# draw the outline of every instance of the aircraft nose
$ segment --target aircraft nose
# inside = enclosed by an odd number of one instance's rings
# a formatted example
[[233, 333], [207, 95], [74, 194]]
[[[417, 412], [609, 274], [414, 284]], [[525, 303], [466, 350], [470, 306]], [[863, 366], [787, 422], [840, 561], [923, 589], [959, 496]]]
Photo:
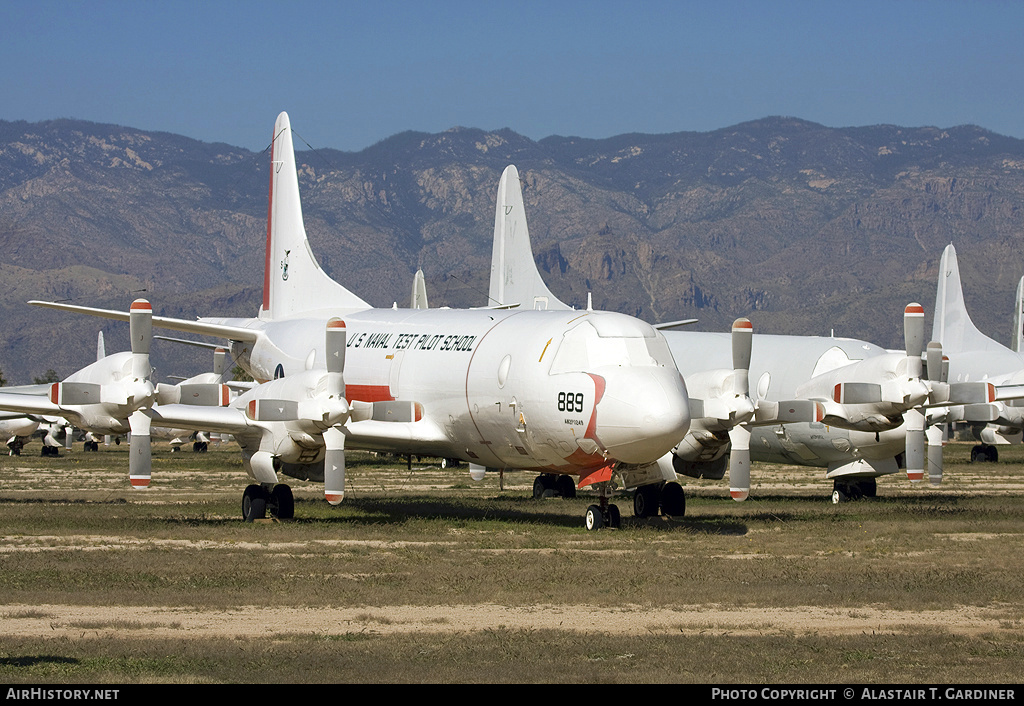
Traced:
[[599, 374], [605, 380], [605, 389], [597, 408], [597, 436], [611, 457], [622, 462], [634, 464], [650, 464], [670, 451], [684, 438], [690, 423], [687, 393], [682, 379], [674, 368], [623, 368], [603, 369]]

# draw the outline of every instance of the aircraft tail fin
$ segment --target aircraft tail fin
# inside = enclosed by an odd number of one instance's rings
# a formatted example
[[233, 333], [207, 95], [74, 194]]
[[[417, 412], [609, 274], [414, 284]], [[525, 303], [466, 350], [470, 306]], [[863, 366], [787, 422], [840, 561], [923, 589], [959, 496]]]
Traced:
[[1005, 350], [1005, 347], [985, 335], [975, 326], [966, 309], [955, 248], [951, 243], [944, 249], [940, 262], [932, 336], [932, 340], [941, 343], [944, 354], [968, 351]]
[[272, 146], [263, 301], [259, 318], [278, 319], [324, 309], [370, 309], [369, 304], [332, 279], [321, 268], [310, 248], [304, 227], [290, 122], [287, 113], [281, 112], [276, 121]]
[[1011, 342], [1011, 349], [1015, 352], [1020, 353], [1024, 353], [1024, 277], [1022, 277], [1018, 284], [1015, 297], [1014, 328], [1013, 338]]
[[524, 308], [567, 310], [571, 308], [556, 297], [543, 282], [533, 257], [518, 170], [514, 165], [508, 165], [500, 178], [497, 196], [489, 291], [488, 306], [519, 304]]
[[418, 269], [415, 274], [412, 289], [410, 308], [417, 309], [425, 309], [429, 308], [425, 283], [425, 278], [422, 269]]

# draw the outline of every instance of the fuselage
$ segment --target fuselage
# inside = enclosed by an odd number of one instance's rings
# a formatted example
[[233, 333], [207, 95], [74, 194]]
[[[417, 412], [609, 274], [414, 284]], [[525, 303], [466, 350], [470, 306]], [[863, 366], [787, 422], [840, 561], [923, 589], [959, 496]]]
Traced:
[[[346, 424], [347, 447], [385, 449], [446, 456], [493, 468], [543, 469], [574, 474], [619, 463], [642, 465], [656, 462], [685, 435], [689, 422], [686, 391], [663, 336], [645, 323], [628, 316], [607, 312], [507, 310], [373, 309], [343, 314], [347, 333], [344, 372], [346, 397], [351, 405], [374, 404], [373, 419]], [[283, 320], [216, 320], [224, 324], [257, 328], [261, 333], [253, 343], [236, 344], [232, 352], [258, 381], [286, 378], [323, 367], [326, 316]], [[411, 411], [411, 419], [400, 416], [392, 423], [385, 417], [391, 411]]]

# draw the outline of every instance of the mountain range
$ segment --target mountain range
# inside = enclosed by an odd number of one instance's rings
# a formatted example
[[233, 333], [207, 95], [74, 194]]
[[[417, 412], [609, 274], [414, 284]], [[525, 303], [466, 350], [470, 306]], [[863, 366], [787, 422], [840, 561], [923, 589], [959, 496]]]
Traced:
[[[503, 167], [514, 163], [520, 172], [536, 260], [551, 291], [570, 304], [623, 311], [652, 322], [697, 318], [696, 329], [726, 331], [735, 317], [749, 316], [757, 332], [847, 336], [901, 349], [904, 304], [916, 300], [931, 312], [941, 251], [951, 241], [957, 247], [968, 306], [979, 329], [1007, 344], [1010, 337], [1014, 289], [1024, 270], [1021, 235], [1024, 224], [1024, 142], [969, 125], [950, 128], [879, 126], [832, 128], [794, 118], [772, 117], [703, 133], [627, 134], [600, 140], [553, 136], [535, 142], [508, 129], [492, 131], [458, 127], [438, 134], [403, 132], [356, 153], [309, 146], [301, 139], [301, 115], [290, 115], [296, 136], [305, 223], [312, 250], [325, 270], [374, 306], [408, 305], [414, 270], [424, 269], [431, 306], [485, 306], [496, 190]], [[25, 383], [51, 369], [63, 377], [95, 359], [96, 333], [103, 329], [108, 353], [128, 348], [127, 325], [30, 307], [24, 302], [41, 298], [123, 310], [140, 295], [152, 301], [156, 314], [178, 317], [255, 315], [261, 299], [270, 154], [163, 133], [64, 119], [37, 123], [0, 122], [0, 367], [9, 384]], [[211, 360], [202, 349], [161, 342], [152, 353], [159, 377], [200, 373]]]

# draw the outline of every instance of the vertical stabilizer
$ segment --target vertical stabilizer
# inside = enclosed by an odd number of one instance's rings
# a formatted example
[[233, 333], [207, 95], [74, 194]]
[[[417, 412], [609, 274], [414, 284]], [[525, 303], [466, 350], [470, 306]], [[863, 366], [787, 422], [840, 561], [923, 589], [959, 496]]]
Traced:
[[1011, 343], [1011, 349], [1016, 352], [1020, 353], [1024, 352], [1024, 277], [1022, 277], [1018, 284], [1015, 299], [1015, 308], [1013, 326], [1014, 331]]
[[488, 306], [519, 304], [522, 308], [539, 309], [571, 309], [553, 295], [544, 283], [534, 261], [518, 172], [515, 166], [510, 165], [504, 170], [499, 183], [496, 205]]
[[287, 113], [281, 112], [275, 124], [271, 160], [264, 287], [260, 319], [280, 319], [324, 309], [365, 309], [371, 306], [329, 277], [320, 267], [310, 248], [304, 228], [290, 123]]
[[951, 243], [944, 250], [940, 261], [933, 327], [932, 340], [941, 342], [944, 354], [969, 351], [1006, 350], [1006, 348], [980, 332], [973, 323], [966, 309], [955, 248]]

